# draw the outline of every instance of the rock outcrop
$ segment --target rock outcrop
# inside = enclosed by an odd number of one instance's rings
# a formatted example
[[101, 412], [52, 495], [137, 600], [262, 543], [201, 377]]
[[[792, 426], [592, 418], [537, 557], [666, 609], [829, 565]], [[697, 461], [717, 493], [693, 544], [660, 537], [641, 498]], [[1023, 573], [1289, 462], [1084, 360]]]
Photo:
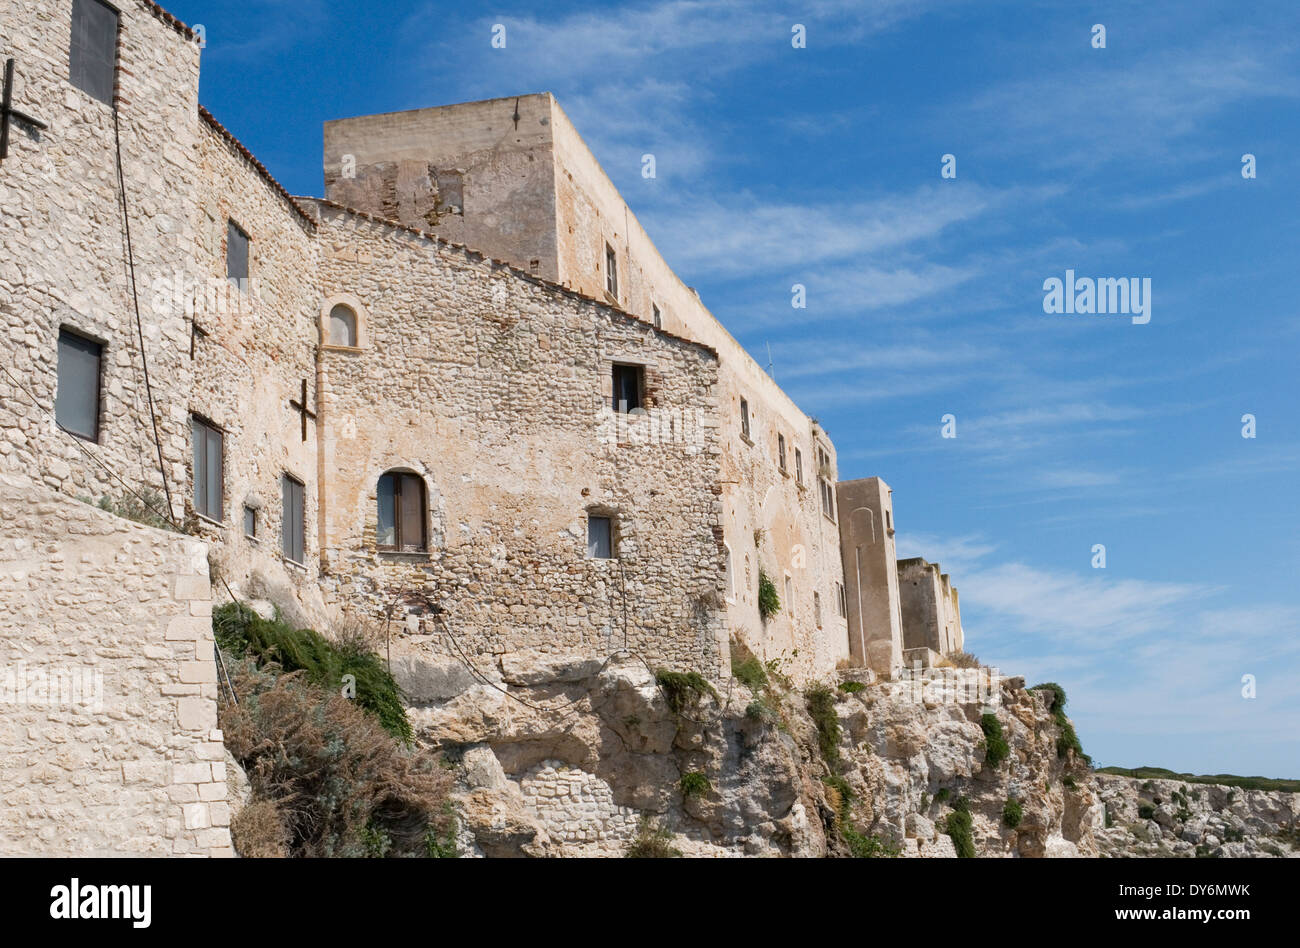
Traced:
[[1300, 857], [1300, 793], [1243, 789], [1226, 786], [1161, 779], [1148, 780], [1098, 773], [1094, 777], [1099, 797], [1104, 807], [1104, 826], [1095, 833], [1101, 855], [1116, 857]]
[[[932, 669], [912, 681], [856, 683], [846, 692], [833, 685], [822, 691], [826, 713], [810, 714], [807, 693], [790, 687], [777, 670], [753, 691], [737, 679], [685, 693], [665, 686], [639, 658], [621, 654], [604, 663], [546, 655], [514, 655], [471, 669], [458, 661], [415, 652], [393, 657], [393, 670], [408, 698], [417, 739], [459, 763], [460, 844], [466, 856], [620, 856], [651, 827], [668, 831], [674, 848], [688, 856], [820, 856], [869, 852], [929, 857], [956, 856], [957, 849], [945, 826], [957, 810], [970, 813], [970, 837], [978, 856], [1094, 855], [1103, 816], [1081, 762], [1058, 756], [1056, 726], [1043, 695], [1025, 689], [1022, 679], [996, 679], [983, 693], [968, 687], [983, 670]], [[995, 715], [1010, 753], [991, 765], [982, 718]], [[1013, 828], [1004, 817], [1011, 800], [1020, 817]]]

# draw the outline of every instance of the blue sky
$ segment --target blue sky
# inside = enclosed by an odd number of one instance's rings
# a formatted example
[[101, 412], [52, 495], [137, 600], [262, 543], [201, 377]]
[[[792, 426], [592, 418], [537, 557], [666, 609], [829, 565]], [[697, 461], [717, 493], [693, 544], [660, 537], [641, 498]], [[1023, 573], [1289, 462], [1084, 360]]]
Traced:
[[[554, 92], [670, 263], [762, 363], [770, 350], [776, 379], [833, 434], [843, 479], [880, 474], [893, 486], [901, 554], [939, 560], [960, 588], [968, 648], [1006, 673], [1063, 683], [1084, 745], [1098, 763], [1300, 777], [1300, 546], [1297, 352], [1300, 348], [1300, 6], [1292, 2], [1096, 3], [812, 0], [796, 3], [666, 0], [621, 4], [466, 4], [171, 0], [169, 10], [207, 31], [201, 99], [296, 194], [321, 194], [321, 122], [332, 118], [548, 90]], [[1138, 277], [1152, 280], [1151, 321], [1043, 313], [1043, 282], [1070, 269], [1089, 277]], [[807, 309], [790, 307], [792, 284], [807, 285]], [[658, 177], [640, 177], [642, 154], [656, 155]], [[942, 155], [956, 155], [957, 178], [940, 178]], [[492, 24], [506, 25], [506, 49], [490, 47]], [[807, 27], [807, 49], [791, 48], [794, 23]], [[1257, 438], [1241, 437], [1243, 414], [1257, 416]], [[1106, 49], [1092, 48], [1092, 24], [1106, 25]], [[1256, 155], [1258, 177], [1242, 178], [1243, 154]], [[941, 438], [943, 415], [956, 415], [957, 438]], [[1242, 675], [1256, 676], [1257, 698], [1242, 698]], [[1094, 544], [1106, 545], [1106, 569], [1092, 568]]]

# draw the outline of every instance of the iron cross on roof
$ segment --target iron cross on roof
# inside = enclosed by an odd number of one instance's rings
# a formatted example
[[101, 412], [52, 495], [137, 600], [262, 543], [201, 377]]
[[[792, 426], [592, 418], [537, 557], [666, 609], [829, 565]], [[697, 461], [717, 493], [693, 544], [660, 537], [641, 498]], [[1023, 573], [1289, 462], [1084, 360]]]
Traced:
[[290, 407], [299, 413], [301, 417], [301, 436], [304, 443], [307, 439], [307, 422], [309, 418], [315, 421], [317, 417], [316, 413], [309, 410], [307, 406], [307, 379], [302, 380], [301, 396], [300, 400], [290, 399]]
[[15, 62], [14, 58], [8, 58], [5, 67], [2, 100], [0, 100], [0, 162], [8, 157], [9, 134], [11, 119], [16, 119], [30, 126], [43, 131], [49, 129], [46, 124], [12, 107], [12, 102]]

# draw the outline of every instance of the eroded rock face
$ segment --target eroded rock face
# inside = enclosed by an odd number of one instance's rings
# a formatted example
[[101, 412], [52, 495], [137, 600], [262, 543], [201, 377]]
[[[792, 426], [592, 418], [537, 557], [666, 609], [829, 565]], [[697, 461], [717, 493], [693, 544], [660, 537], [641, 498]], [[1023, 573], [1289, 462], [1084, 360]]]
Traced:
[[[1056, 757], [1056, 730], [1044, 699], [1017, 679], [1001, 679], [990, 694], [968, 699], [952, 692], [954, 670], [927, 670], [925, 682], [872, 683], [856, 694], [835, 693], [834, 712], [840, 726], [839, 760], [828, 767], [802, 693], [773, 691], [757, 696], [735, 680], [676, 715], [648, 667], [628, 656], [601, 664], [577, 658], [515, 654], [472, 673], [426, 656], [395, 656], [394, 669], [413, 704], [410, 714], [418, 739], [459, 760], [462, 846], [466, 853], [492, 856], [623, 855], [646, 819], [672, 832], [674, 846], [687, 856], [818, 856], [847, 854], [839, 790], [829, 790], [824, 779], [835, 772], [849, 788], [848, 825], [906, 856], [953, 857], [957, 852], [943, 825], [960, 798], [971, 813], [973, 842], [979, 855], [1066, 856], [1097, 854], [1093, 831], [1101, 813], [1086, 776], [1072, 777], [1080, 765]], [[996, 713], [1012, 752], [997, 768], [987, 765], [981, 713]], [[1021, 804], [1022, 819], [1015, 829], [1004, 825], [1003, 810], [1012, 797]]]
[[1094, 778], [1104, 813], [1096, 835], [1101, 855], [1115, 857], [1136, 856], [1159, 857], [1300, 857], [1300, 794], [1275, 791], [1247, 790], [1231, 787], [1161, 779], [1148, 780], [1097, 773]]

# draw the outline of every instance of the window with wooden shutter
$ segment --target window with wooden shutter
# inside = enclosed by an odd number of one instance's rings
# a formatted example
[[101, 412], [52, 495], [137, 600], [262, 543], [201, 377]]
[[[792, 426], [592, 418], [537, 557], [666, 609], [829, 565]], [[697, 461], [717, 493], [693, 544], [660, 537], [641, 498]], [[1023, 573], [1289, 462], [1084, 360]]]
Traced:
[[73, 0], [71, 21], [70, 62], [70, 80], [73, 85], [106, 104], [112, 104], [115, 88], [119, 17], [118, 12], [98, 0]]
[[193, 503], [196, 512], [202, 516], [217, 522], [223, 521], [223, 461], [224, 437], [221, 431], [198, 417], [192, 417], [193, 459]]

